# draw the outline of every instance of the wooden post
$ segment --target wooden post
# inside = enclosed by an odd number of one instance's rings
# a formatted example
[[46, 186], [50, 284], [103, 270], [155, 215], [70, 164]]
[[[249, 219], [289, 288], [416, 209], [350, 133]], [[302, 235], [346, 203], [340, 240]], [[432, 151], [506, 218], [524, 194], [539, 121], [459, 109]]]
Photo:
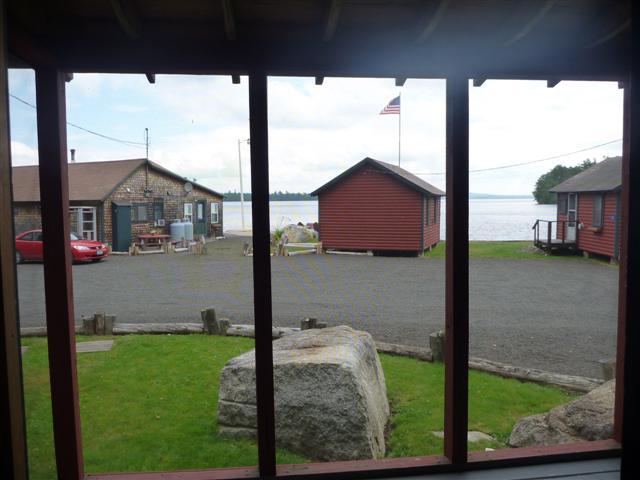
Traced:
[[79, 480], [84, 478], [77, 381], [70, 239], [67, 161], [65, 96], [65, 84], [63, 74], [55, 68], [41, 66], [36, 68], [36, 90], [40, 191], [42, 219], [45, 298], [54, 439], [58, 479]]
[[253, 239], [253, 277], [255, 332], [256, 382], [259, 472], [261, 477], [275, 477], [276, 471], [274, 390], [273, 377], [272, 324], [271, 270], [270, 259], [270, 244], [268, 146], [267, 78], [266, 72], [250, 72], [249, 80], [250, 135]]
[[468, 386], [469, 280], [468, 247], [468, 201], [469, 127], [468, 78], [447, 78], [446, 95], [446, 171], [447, 198], [446, 221], [446, 289], [445, 370], [444, 453], [454, 465], [467, 463]]
[[203, 328], [205, 333], [212, 335], [218, 335], [220, 328], [216, 316], [216, 312], [214, 308], [208, 308], [201, 311], [201, 314], [203, 322]]
[[0, 443], [5, 446], [0, 449], [0, 478], [23, 479], [28, 478], [25, 419], [23, 403], [22, 373], [18, 321], [18, 307], [15, 259], [15, 240], [12, 218], [12, 193], [11, 182], [12, 172], [10, 146], [6, 30], [4, 20], [4, 2], [0, 2], [0, 9], [0, 301], [2, 306], [0, 310]]
[[[638, 405], [640, 401], [640, 378], [637, 372], [640, 364], [639, 350], [637, 346], [640, 339], [640, 304], [637, 300], [640, 296], [640, 251], [637, 247], [640, 243], [640, 192], [637, 187], [640, 183], [640, 63], [634, 59], [631, 62], [631, 72], [624, 89], [623, 155], [622, 168], [622, 192], [621, 196], [622, 222], [619, 280], [619, 308], [616, 371], [616, 401], [614, 415], [614, 438], [622, 443], [621, 479], [636, 478], [637, 453], [640, 449], [640, 440], [633, 429], [640, 420]], [[631, 18], [636, 27], [640, 21], [640, 4], [632, 1]], [[631, 45], [637, 45], [640, 41], [640, 28], [633, 28], [631, 32]]]

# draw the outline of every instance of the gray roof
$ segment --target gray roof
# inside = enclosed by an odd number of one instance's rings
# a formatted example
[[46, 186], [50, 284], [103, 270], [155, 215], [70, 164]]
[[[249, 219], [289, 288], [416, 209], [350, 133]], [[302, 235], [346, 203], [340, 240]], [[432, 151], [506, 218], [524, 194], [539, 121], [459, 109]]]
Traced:
[[609, 157], [586, 170], [570, 178], [549, 190], [552, 192], [561, 193], [584, 192], [602, 192], [615, 190], [620, 188], [622, 183], [622, 157]]
[[315, 196], [334, 185], [364, 165], [367, 164], [380, 168], [390, 173], [399, 180], [411, 188], [423, 193], [435, 196], [444, 196], [445, 192], [441, 190], [404, 169], [394, 165], [367, 157], [351, 167], [344, 172], [309, 194]]

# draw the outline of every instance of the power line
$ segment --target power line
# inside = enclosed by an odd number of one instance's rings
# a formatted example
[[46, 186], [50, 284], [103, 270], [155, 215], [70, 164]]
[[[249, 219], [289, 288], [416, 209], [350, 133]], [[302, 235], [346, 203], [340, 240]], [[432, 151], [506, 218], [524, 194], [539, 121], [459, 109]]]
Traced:
[[[147, 144], [144, 142], [137, 142], [126, 140], [120, 139], [106, 135], [100, 133], [86, 128], [68, 121], [66, 123], [70, 126], [88, 133], [108, 140], [132, 146], [139, 148], [144, 148]], [[13, 94], [9, 94], [10, 97], [19, 102], [32, 108], [37, 110], [37, 107], [31, 103]]]
[[[568, 156], [584, 152], [622, 141], [622, 139], [618, 139], [606, 142], [570, 152], [552, 156], [534, 160], [512, 164], [494, 167], [485, 168], [481, 169], [469, 170], [469, 173], [483, 172], [490, 171], [512, 168], [527, 165], [543, 162]], [[415, 175], [427, 176], [434, 175], [445, 175], [447, 172], [437, 172], [435, 173], [416, 173]]]

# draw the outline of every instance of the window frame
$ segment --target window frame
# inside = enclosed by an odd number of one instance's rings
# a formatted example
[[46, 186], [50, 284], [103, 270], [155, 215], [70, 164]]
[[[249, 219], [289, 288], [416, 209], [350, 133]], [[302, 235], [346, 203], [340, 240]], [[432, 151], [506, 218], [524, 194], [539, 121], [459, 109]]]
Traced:
[[[186, 221], [188, 219], [189, 222], [193, 223], [193, 202], [185, 202], [183, 205], [183, 215], [182, 219]], [[187, 206], [189, 206], [189, 213], [187, 213]]]
[[[617, 382], [614, 424], [614, 439], [596, 442], [467, 453], [469, 301], [468, 212], [469, 156], [469, 80], [465, 77], [448, 78], [446, 91], [447, 139], [447, 194], [446, 291], [445, 406], [445, 456], [436, 456], [314, 464], [290, 466], [276, 464], [273, 382], [272, 321], [269, 233], [267, 82], [266, 72], [254, 72], [249, 75], [253, 226], [254, 232], [253, 283], [260, 286], [260, 294], [254, 297], [257, 407], [258, 423], [258, 468], [200, 470], [188, 475], [192, 479], [253, 477], [319, 476], [337, 478], [369, 477], [468, 470], [490, 466], [506, 466], [617, 455], [621, 452], [622, 390], [625, 381]], [[39, 164], [41, 178], [48, 178], [41, 185], [41, 201], [49, 206], [43, 213], [43, 228], [61, 226], [44, 245], [45, 299], [48, 313], [55, 314], [57, 328], [48, 330], [55, 447], [59, 476], [76, 480], [84, 477], [79, 417], [78, 389], [75, 355], [74, 318], [68, 231], [69, 227], [66, 168], [66, 148], [59, 148], [65, 134], [64, 113], [64, 80], [61, 72], [52, 67], [40, 67], [36, 72], [38, 110], [40, 138], [47, 151], [54, 152], [50, 161]], [[629, 252], [622, 256], [620, 289], [621, 305], [618, 314], [617, 378], [624, 380], [624, 361], [623, 350], [627, 311], [631, 303], [626, 280]], [[183, 478], [181, 473], [154, 472], [150, 473], [127, 473], [126, 478], [139, 479]], [[623, 184], [623, 210], [630, 205], [629, 170], [625, 170], [627, 180]], [[630, 235], [628, 224], [623, 224], [623, 248]], [[629, 108], [629, 93], [625, 88], [625, 113]], [[94, 479], [114, 478], [112, 474], [90, 476]], [[622, 165], [629, 165], [628, 150]], [[640, 279], [634, 270], [632, 281]]]
[[[149, 204], [145, 202], [132, 202], [131, 209], [131, 223], [141, 223], [150, 222], [149, 215]], [[144, 211], [144, 218], [140, 218], [139, 213]]]
[[[219, 222], [219, 203], [214, 201], [210, 203], [210, 223], [213, 224], [218, 224]], [[215, 222], [214, 219], [214, 214], [215, 216]]]
[[[604, 224], [605, 197], [604, 193], [593, 194], [592, 201], [592, 215], [591, 224], [593, 228], [603, 228]], [[598, 202], [600, 211], [598, 215], [596, 215], [596, 199]]]
[[568, 193], [557, 193], [557, 201], [558, 215], [560, 215], [564, 216], [568, 215]]

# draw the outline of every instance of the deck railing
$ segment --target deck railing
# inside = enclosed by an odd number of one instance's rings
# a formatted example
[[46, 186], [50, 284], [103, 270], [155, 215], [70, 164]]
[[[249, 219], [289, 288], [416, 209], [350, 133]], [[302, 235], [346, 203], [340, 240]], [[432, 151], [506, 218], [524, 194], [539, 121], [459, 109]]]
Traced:
[[[534, 245], [537, 246], [544, 245], [551, 246], [554, 235], [554, 231], [553, 224], [555, 224], [555, 235], [559, 240], [558, 244], [563, 246], [566, 242], [567, 233], [566, 228], [566, 224], [570, 222], [566, 220], [549, 220], [537, 219], [532, 228], [534, 232]], [[547, 237], [541, 240], [540, 234], [541, 233]], [[563, 234], [558, 235], [559, 231]]]

